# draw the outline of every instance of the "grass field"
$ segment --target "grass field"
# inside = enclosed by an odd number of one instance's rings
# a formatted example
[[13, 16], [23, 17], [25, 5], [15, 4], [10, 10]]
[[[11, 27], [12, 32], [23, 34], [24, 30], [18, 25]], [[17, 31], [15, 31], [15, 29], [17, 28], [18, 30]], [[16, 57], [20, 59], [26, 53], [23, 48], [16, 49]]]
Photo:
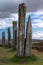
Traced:
[[[4, 48], [0, 47], [0, 65], [43, 65], [43, 52], [39, 52], [36, 50], [32, 50], [32, 52], [35, 56], [36, 57], [38, 58], [34, 61], [32, 61], [32, 60], [27, 62], [27, 59], [26, 62], [13, 62], [12, 63], [11, 58], [14, 59], [14, 58], [13, 58], [16, 52], [13, 50], [11, 49], [13, 48]], [[15, 59], [16, 59], [17, 58], [15, 58]], [[26, 58], [25, 57], [25, 59], [26, 59]]]

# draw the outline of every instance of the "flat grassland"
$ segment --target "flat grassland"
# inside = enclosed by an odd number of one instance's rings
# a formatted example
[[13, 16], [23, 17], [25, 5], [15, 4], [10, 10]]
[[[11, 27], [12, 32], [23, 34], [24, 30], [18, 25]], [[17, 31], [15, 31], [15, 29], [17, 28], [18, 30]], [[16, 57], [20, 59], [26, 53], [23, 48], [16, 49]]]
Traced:
[[[14, 62], [14, 61], [12, 61], [13, 60], [16, 53], [15, 50], [11, 48], [5, 48], [6, 47], [2, 48], [2, 47], [0, 47], [0, 65], [43, 65], [43, 52], [39, 52], [37, 50], [32, 49], [32, 52], [35, 55], [35, 57], [37, 57], [37, 59], [35, 61], [34, 60], [32, 61], [31, 59], [30, 61], [27, 62], [24, 62], [24, 61], [23, 62], [18, 62], [16, 61]], [[12, 58], [12, 60], [11, 59]], [[25, 58], [25, 59], [27, 59]], [[16, 59], [16, 58], [15, 58]], [[23, 59], [22, 59], [23, 60]], [[27, 61], [27, 60], [26, 61]]]

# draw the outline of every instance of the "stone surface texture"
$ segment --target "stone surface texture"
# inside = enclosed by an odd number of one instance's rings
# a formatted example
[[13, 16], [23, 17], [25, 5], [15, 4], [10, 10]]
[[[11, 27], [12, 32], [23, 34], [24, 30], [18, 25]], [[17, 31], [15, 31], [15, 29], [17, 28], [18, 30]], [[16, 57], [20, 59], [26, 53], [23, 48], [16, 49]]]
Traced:
[[30, 16], [29, 16], [27, 24], [26, 33], [26, 44], [25, 55], [27, 56], [31, 56], [32, 54], [32, 29], [31, 20]]
[[8, 29], [8, 45], [10, 48], [11, 44], [11, 32], [9, 27]]
[[15, 21], [13, 21], [13, 46], [16, 50], [17, 38], [17, 22]]
[[5, 32], [2, 32], [2, 45], [4, 48], [5, 44]]
[[19, 9], [18, 14], [19, 12], [18, 17], [19, 15], [18, 27], [18, 38], [17, 41], [18, 39], [17, 44], [17, 55], [19, 56], [23, 56], [24, 54], [24, 46], [25, 34], [25, 21], [26, 11], [26, 7], [24, 3], [20, 4], [19, 5]]

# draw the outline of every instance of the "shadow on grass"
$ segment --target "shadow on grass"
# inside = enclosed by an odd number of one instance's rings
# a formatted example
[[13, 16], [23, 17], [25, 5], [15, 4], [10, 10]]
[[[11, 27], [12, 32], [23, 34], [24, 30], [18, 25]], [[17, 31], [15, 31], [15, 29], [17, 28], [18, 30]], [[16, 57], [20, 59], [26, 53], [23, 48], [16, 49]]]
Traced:
[[15, 52], [17, 50], [13, 48], [12, 48], [8, 51], [11, 52]]
[[24, 62], [22, 63], [27, 62], [32, 62], [37, 60], [38, 58], [34, 55], [26, 57], [25, 56], [21, 57], [15, 55], [11, 60], [11, 62]]
[[25, 56], [21, 57], [15, 55], [11, 58], [0, 58], [0, 62], [5, 63], [12, 63], [10, 62], [21, 63], [32, 62], [37, 61], [39, 59], [34, 55], [33, 54], [30, 58], [30, 56], [26, 57]]
[[11, 47], [5, 46], [6, 47], [1, 47], [7, 49], [11, 49]]

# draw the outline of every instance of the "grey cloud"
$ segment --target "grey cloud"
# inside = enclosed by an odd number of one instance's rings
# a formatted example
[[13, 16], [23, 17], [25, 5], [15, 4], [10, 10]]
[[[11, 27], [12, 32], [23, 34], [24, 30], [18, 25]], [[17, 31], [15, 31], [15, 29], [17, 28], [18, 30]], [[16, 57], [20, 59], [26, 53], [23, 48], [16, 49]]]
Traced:
[[0, 18], [4, 18], [5, 16], [5, 18], [10, 16], [11, 12], [12, 13], [18, 12], [18, 9], [19, 1], [21, 2], [19, 3], [24, 3], [22, 2], [26, 3], [27, 9], [26, 11], [29, 12], [33, 12], [38, 10], [43, 9], [43, 0], [20, 0], [18, 1], [19, 0], [0, 0], [0, 9], [1, 15], [0, 13]]

